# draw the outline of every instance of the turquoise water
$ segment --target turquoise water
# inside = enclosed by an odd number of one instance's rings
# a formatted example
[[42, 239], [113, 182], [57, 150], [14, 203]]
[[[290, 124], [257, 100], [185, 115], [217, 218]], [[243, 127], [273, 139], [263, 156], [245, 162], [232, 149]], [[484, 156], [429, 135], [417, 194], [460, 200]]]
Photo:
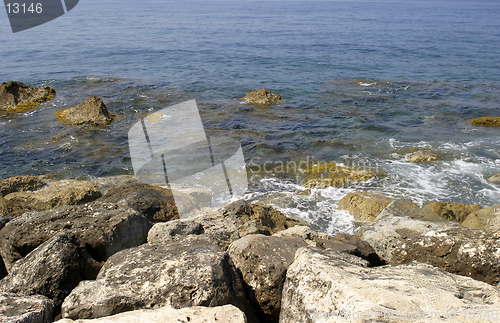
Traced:
[[[300, 216], [327, 232], [352, 230], [352, 219], [335, 208], [336, 202], [348, 192], [358, 189], [380, 191], [392, 196], [406, 196], [421, 204], [435, 199], [486, 205], [500, 204], [500, 190], [485, 179], [500, 172], [500, 129], [473, 127], [468, 120], [500, 113], [500, 1], [281, 1], [81, 1], [72, 11], [55, 20], [24, 32], [12, 34], [5, 12], [0, 12], [0, 81], [17, 80], [32, 85], [53, 85], [59, 93], [54, 100], [22, 114], [0, 116], [0, 179], [19, 174], [55, 173], [62, 178], [132, 174], [127, 142], [127, 131], [139, 118], [168, 105], [197, 98], [207, 133], [215, 133], [223, 130], [241, 141], [247, 163], [251, 165], [277, 165], [281, 162], [328, 161], [379, 171], [387, 176], [345, 188], [318, 190], [297, 197], [295, 192], [303, 190], [300, 179], [273, 166], [267, 174], [250, 174], [252, 191], [245, 198], [259, 200], [280, 207], [283, 211]], [[90, 94], [102, 97], [110, 111], [121, 116], [109, 128], [65, 127], [55, 117], [56, 110], [83, 102]], [[273, 106], [259, 107], [238, 101], [249, 90], [263, 87], [281, 94], [285, 101]], [[436, 149], [443, 154], [444, 160], [427, 164], [410, 164], [404, 155], [417, 148]]]

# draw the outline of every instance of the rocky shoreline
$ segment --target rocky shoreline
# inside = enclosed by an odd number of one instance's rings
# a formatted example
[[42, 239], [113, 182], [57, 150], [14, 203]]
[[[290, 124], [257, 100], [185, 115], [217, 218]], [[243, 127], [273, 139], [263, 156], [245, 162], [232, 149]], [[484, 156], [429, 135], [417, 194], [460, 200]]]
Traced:
[[[103, 178], [98, 182], [70, 180], [56, 181], [49, 176], [17, 176], [0, 181], [0, 251], [1, 257], [0, 322], [85, 322], [130, 322], [140, 319], [152, 322], [323, 322], [400, 322], [406, 320], [417, 322], [494, 322], [498, 318], [500, 270], [498, 225], [500, 206], [487, 207], [436, 201], [422, 208], [408, 200], [395, 200], [379, 194], [360, 192], [348, 194], [339, 203], [339, 208], [347, 210], [357, 221], [357, 235], [340, 234], [333, 236], [311, 230], [302, 220], [289, 218], [273, 208], [240, 200], [224, 207], [208, 208], [196, 204], [200, 195], [210, 194], [202, 190], [183, 190], [184, 198], [174, 203], [171, 190], [163, 187], [138, 183], [130, 176]], [[178, 208], [189, 208], [193, 217], [180, 220], [177, 213]]]

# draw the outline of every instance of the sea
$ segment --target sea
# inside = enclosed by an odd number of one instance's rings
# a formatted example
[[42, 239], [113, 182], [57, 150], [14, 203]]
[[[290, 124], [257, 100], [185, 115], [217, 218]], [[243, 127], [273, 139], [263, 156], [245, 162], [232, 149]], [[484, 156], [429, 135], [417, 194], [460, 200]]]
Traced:
[[[0, 115], [0, 180], [15, 175], [53, 174], [59, 178], [95, 179], [108, 176], [133, 175], [127, 133], [131, 126], [147, 115], [174, 104], [195, 99], [207, 133], [222, 132], [240, 141], [247, 165], [248, 189], [241, 198], [274, 206], [286, 214], [304, 219], [315, 229], [330, 233], [354, 231], [356, 222], [348, 213], [337, 209], [337, 202], [348, 193], [356, 191], [379, 192], [395, 198], [408, 198], [422, 206], [431, 201], [447, 201], [478, 204], [484, 207], [500, 204], [500, 188], [486, 180], [500, 171], [500, 128], [472, 126], [470, 119], [486, 116], [500, 116], [500, 0], [375, 0], [371, 1], [221, 0], [143, 1], [81, 0], [76, 7], [59, 18], [25, 31], [12, 33], [6, 11], [0, 10], [0, 82], [15, 80], [33, 86], [52, 85], [58, 93], [53, 100], [23, 113]], [[336, 188], [306, 189], [300, 167], [301, 163], [308, 165], [330, 162], [342, 166], [373, 171], [378, 176], [369, 180]], [[109, 127], [67, 126], [56, 119], [56, 111], [75, 105], [94, 95], [102, 98], [110, 111], [119, 116]], [[248, 90], [265, 88], [281, 95], [283, 101], [267, 106], [259, 106], [240, 100]], [[442, 159], [426, 163], [407, 162], [408, 154], [420, 149], [438, 151]]]

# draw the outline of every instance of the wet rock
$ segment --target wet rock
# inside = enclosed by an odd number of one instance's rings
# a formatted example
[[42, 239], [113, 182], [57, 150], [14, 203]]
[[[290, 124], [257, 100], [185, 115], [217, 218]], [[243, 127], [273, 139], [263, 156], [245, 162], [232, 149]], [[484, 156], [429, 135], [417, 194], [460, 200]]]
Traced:
[[26, 296], [21, 294], [5, 293], [0, 293], [0, 322], [21, 323], [49, 323], [53, 321], [53, 310], [54, 306], [52, 301], [45, 297], [40, 295], [30, 296]]
[[476, 229], [495, 231], [500, 230], [500, 205], [495, 205], [478, 210], [469, 214], [465, 220], [463, 221], [462, 225], [469, 228]]
[[200, 218], [176, 220], [155, 224], [148, 233], [148, 243], [155, 244], [172, 242], [183, 238], [188, 235], [192, 235], [205, 236], [216, 241], [221, 249], [226, 250], [230, 243], [240, 238], [237, 227], [230, 219], [214, 216], [205, 216]]
[[148, 232], [151, 227], [150, 221], [126, 205], [101, 203], [94, 202], [90, 205], [68, 206], [61, 207], [53, 210], [40, 212], [29, 212], [8, 222], [0, 232], [0, 252], [9, 273], [15, 261], [25, 256], [41, 244], [51, 238], [59, 231], [66, 230], [74, 233], [79, 239], [85, 243], [91, 256], [98, 261], [103, 261], [119, 250], [136, 246], [146, 242]]
[[341, 199], [338, 204], [338, 209], [343, 210], [347, 210], [356, 220], [361, 221], [373, 221], [388, 204], [394, 200], [381, 194], [364, 192], [355, 192], [348, 194]]
[[31, 208], [24, 206], [21, 204], [13, 202], [4, 198], [0, 196], [0, 214], [2, 214], [3, 215], [5, 220], [22, 215], [24, 213], [32, 210]]
[[50, 100], [55, 96], [56, 92], [54, 88], [50, 86], [44, 86], [40, 88], [36, 88], [28, 86], [20, 82], [11, 81], [5, 82], [0, 85], [0, 111], [13, 112], [21, 112], [35, 107], [42, 103]]
[[487, 179], [487, 181], [493, 184], [499, 185], [500, 183], [500, 174], [495, 174], [497, 175], [492, 176]]
[[116, 116], [117, 115], [110, 114], [101, 98], [94, 96], [87, 99], [87, 100], [79, 104], [75, 107], [71, 107], [60, 110], [57, 113], [57, 118], [62, 122], [66, 124], [73, 125], [88, 124], [96, 126], [104, 126], [109, 125]]
[[10, 274], [0, 281], [0, 290], [4, 292], [19, 293], [27, 295], [43, 295], [53, 300], [56, 306], [60, 306], [65, 297], [77, 286], [79, 281], [83, 280], [84, 278], [91, 279], [95, 278], [99, 267], [98, 263], [91, 259], [84, 247], [73, 233], [61, 231], [49, 240], [42, 244], [26, 256], [15, 263], [11, 269]]
[[295, 226], [296, 225], [306, 225], [303, 221], [296, 219], [286, 217], [279, 211], [271, 207], [257, 204], [252, 204], [247, 201], [240, 200], [232, 203], [220, 210], [221, 216], [230, 218], [238, 228], [241, 237], [250, 234], [272, 234]]
[[246, 300], [242, 282], [228, 255], [219, 249], [213, 241], [205, 237], [193, 236], [187, 236], [175, 242], [159, 244], [144, 244], [138, 247], [122, 250], [109, 258], [99, 273], [95, 281], [85, 281], [80, 283], [65, 300], [62, 306], [62, 317], [71, 319], [84, 318], [95, 318], [107, 316], [127, 311], [170, 305], [177, 309], [194, 306], [208, 306], [212, 307], [231, 304], [236, 306], [248, 315], [252, 313]]
[[317, 165], [306, 171], [304, 175], [308, 176], [303, 185], [309, 188], [326, 188], [331, 186], [336, 187], [345, 187], [350, 185], [356, 183], [368, 180], [377, 176], [377, 175], [367, 170], [359, 169], [352, 169], [334, 164], [333, 163]]
[[407, 156], [407, 160], [414, 163], [428, 162], [435, 161], [440, 159], [440, 156], [435, 152], [427, 150], [421, 150], [423, 151], [418, 151], [410, 154]]
[[133, 183], [121, 186], [109, 188], [104, 194], [100, 200], [101, 202], [114, 203], [125, 201], [127, 205], [145, 216], [152, 222], [167, 221], [179, 218], [177, 208], [171, 191], [161, 187], [139, 183]]
[[475, 205], [451, 202], [431, 202], [423, 208], [430, 210], [444, 218], [450, 220], [455, 221], [459, 223], [463, 222], [469, 214], [483, 208], [479, 205], [475, 204]]
[[[395, 323], [405, 320], [402, 313], [413, 315], [420, 315], [424, 313], [439, 312], [442, 316], [420, 318], [422, 322], [484, 322], [483, 317], [471, 320], [470, 316], [463, 317], [464, 310], [468, 315], [471, 309], [489, 310], [491, 312], [497, 308], [500, 301], [500, 292], [493, 286], [462, 276], [450, 274], [427, 264], [415, 263], [402, 265], [367, 268], [365, 263], [359, 261], [357, 257], [337, 252], [321, 253], [308, 248], [302, 248], [297, 251], [294, 262], [288, 269], [283, 292], [280, 322], [310, 322], [330, 319], [342, 322], [378, 322]], [[445, 316], [451, 312], [459, 316]]]
[[472, 125], [475, 125], [487, 127], [496, 126], [500, 126], [500, 117], [491, 116], [489, 117], [483, 117], [472, 120], [471, 121]]
[[391, 258], [386, 260], [390, 264], [397, 264], [408, 263], [415, 261], [429, 264], [451, 273], [470, 277], [480, 281], [495, 285], [500, 282], [500, 260], [498, 256], [498, 250], [500, 250], [500, 234], [497, 232], [491, 232], [460, 227], [451, 229], [436, 231], [431, 231], [424, 235], [419, 235], [403, 236], [394, 242], [390, 250]]
[[128, 323], [144, 322], [151, 323], [178, 323], [182, 322], [199, 323], [218, 323], [222, 322], [235, 323], [246, 323], [247, 321], [243, 312], [233, 305], [225, 305], [214, 307], [205, 307], [195, 306], [187, 308], [177, 309], [170, 307], [164, 307], [156, 309], [140, 310], [132, 311], [118, 314], [107, 317], [99, 318], [91, 320], [79, 320], [63, 319], [58, 321], [58, 323], [115, 323], [113, 322]]
[[16, 192], [6, 195], [4, 198], [20, 205], [26, 205], [35, 210], [40, 211], [49, 210], [58, 207], [68, 205], [76, 205], [94, 201], [102, 195], [97, 185], [87, 181], [82, 181], [68, 180], [66, 181], [54, 182], [47, 186], [35, 192]]
[[16, 176], [1, 180], [0, 183], [0, 196], [4, 196], [14, 192], [35, 191], [48, 184], [48, 180], [47, 176], [41, 175], [43, 176]]
[[281, 96], [278, 94], [271, 93], [268, 89], [264, 88], [263, 89], [257, 90], [252, 90], [246, 93], [245, 97], [241, 100], [247, 101], [254, 102], [252, 103], [267, 105], [275, 102], [281, 100]]

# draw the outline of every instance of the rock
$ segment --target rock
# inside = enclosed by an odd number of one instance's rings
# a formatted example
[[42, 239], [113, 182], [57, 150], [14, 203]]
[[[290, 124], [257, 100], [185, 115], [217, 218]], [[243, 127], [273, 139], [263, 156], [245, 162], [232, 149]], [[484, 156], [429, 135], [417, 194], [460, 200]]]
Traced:
[[24, 213], [32, 210], [31, 208], [24, 206], [18, 203], [13, 202], [4, 198], [0, 196], [0, 212], [4, 217], [3, 219], [8, 221], [8, 219], [22, 215]]
[[160, 223], [155, 224], [148, 233], [148, 243], [153, 244], [168, 243], [182, 239], [188, 235], [202, 235], [214, 240], [224, 250], [226, 250], [230, 243], [240, 238], [237, 227], [235, 225], [230, 219], [214, 216], [206, 216], [192, 219], [173, 220], [168, 222]]
[[7, 293], [0, 293], [0, 322], [21, 323], [49, 323], [53, 321], [53, 311], [54, 306], [52, 301], [45, 297], [39, 295], [31, 296], [27, 296], [19, 294]]
[[357, 235], [372, 246], [381, 260], [390, 263], [394, 246], [399, 243], [402, 236], [419, 235], [424, 235], [429, 232], [461, 227], [458, 223], [444, 219], [428, 209], [424, 209], [420, 208], [409, 200], [404, 199], [393, 201], [375, 218], [373, 222], [365, 223], [358, 229]]
[[99, 318], [91, 320], [79, 320], [63, 319], [56, 322], [60, 323], [112, 323], [116, 322], [125, 323], [134, 323], [138, 322], [155, 323], [178, 323], [182, 322], [199, 323], [218, 323], [222, 322], [235, 323], [246, 323], [247, 321], [243, 312], [233, 305], [226, 305], [214, 307], [205, 307], [195, 306], [187, 308], [177, 309], [170, 307], [162, 307], [157, 309], [139, 310], [132, 311], [118, 314], [107, 317]]
[[0, 111], [15, 112], [21, 112], [35, 107], [42, 103], [50, 100], [55, 96], [56, 92], [54, 88], [50, 86], [44, 86], [40, 88], [36, 88], [28, 86], [20, 82], [11, 81], [5, 82], [0, 85]]
[[95, 202], [90, 205], [67, 206], [48, 211], [26, 213], [8, 222], [0, 232], [0, 252], [9, 273], [13, 264], [19, 259], [25, 256], [41, 244], [48, 240], [61, 230], [66, 230], [74, 233], [79, 239], [85, 243], [91, 256], [98, 261], [103, 261], [118, 251], [145, 243], [147, 239], [147, 234], [152, 225], [149, 220], [132, 209], [123, 205], [100, 203]]
[[230, 204], [221, 210], [222, 216], [230, 218], [238, 228], [240, 236], [244, 236], [250, 234], [272, 234], [292, 227], [296, 225], [306, 225], [303, 221], [286, 217], [279, 211], [271, 207], [257, 204], [252, 204], [247, 201], [240, 200]]
[[476, 229], [495, 231], [500, 230], [500, 205], [496, 205], [477, 210], [469, 214], [462, 224], [465, 227]]
[[[394, 266], [387, 266], [368, 268], [354, 256], [338, 252], [320, 253], [308, 248], [302, 248], [297, 251], [294, 262], [288, 269], [283, 292], [280, 322], [317, 322], [329, 319], [336, 322], [380, 322], [393, 323], [405, 321], [405, 314], [419, 322], [493, 322], [480, 317], [472, 320], [469, 315], [463, 318], [462, 313], [471, 314], [470, 310], [496, 311], [500, 300], [500, 292], [495, 287], [466, 277], [450, 274], [427, 264], [416, 263]], [[452, 316], [455, 312], [459, 316]], [[431, 316], [421, 317], [426, 314]]]
[[440, 159], [440, 156], [436, 153], [431, 151], [425, 150], [421, 150], [423, 151], [418, 151], [410, 154], [407, 156], [407, 160], [414, 163], [428, 162], [435, 161]]
[[498, 184], [496, 185], [500, 184], [500, 174], [495, 174], [497, 175], [492, 176], [487, 179], [487, 181], [493, 184]]
[[48, 181], [47, 176], [15, 176], [0, 181], [0, 196], [4, 196], [14, 192], [35, 191], [41, 188], [46, 185], [47, 185]]
[[254, 102], [252, 103], [267, 105], [275, 102], [281, 100], [281, 96], [278, 94], [274, 94], [265, 88], [258, 90], [252, 90], [246, 93], [245, 97], [241, 100], [247, 101]]
[[394, 200], [385, 196], [381, 194], [364, 192], [353, 192], [355, 193], [350, 193], [343, 197], [339, 202], [337, 208], [341, 210], [347, 210], [356, 220], [361, 221], [373, 221], [388, 204]]
[[5, 196], [6, 199], [21, 205], [26, 205], [38, 211], [49, 210], [61, 206], [82, 204], [93, 201], [100, 197], [102, 195], [97, 185], [87, 181], [82, 181], [68, 180], [66, 181], [54, 182], [47, 186], [35, 192], [17, 192], [11, 193]]
[[328, 164], [323, 164], [317, 165], [306, 171], [305, 173], [307, 177], [303, 185], [309, 188], [326, 188], [331, 186], [338, 187], [344, 187], [356, 183], [368, 180], [377, 176], [377, 175], [369, 171], [361, 169], [352, 169], [334, 164], [333, 162]]
[[179, 218], [175, 202], [171, 191], [157, 186], [139, 183], [133, 183], [122, 186], [109, 188], [104, 194], [100, 200], [100, 201], [110, 203], [116, 203], [124, 200], [127, 204], [130, 207], [147, 217], [151, 222], [168, 221]]
[[77, 283], [85, 278], [90, 279], [94, 279], [100, 266], [89, 256], [84, 247], [75, 235], [69, 232], [61, 231], [14, 264], [9, 275], [0, 281], [0, 290], [4, 292], [19, 293], [27, 295], [43, 295], [53, 300], [56, 306], [60, 306], [65, 297], [79, 284]]
[[138, 247], [122, 250], [109, 258], [99, 273], [95, 281], [82, 281], [65, 300], [62, 306], [62, 318], [78, 319], [103, 317], [127, 311], [170, 305], [177, 309], [194, 306], [218, 306], [232, 304], [242, 310], [247, 316], [253, 314], [246, 300], [242, 282], [228, 255], [219, 249], [214, 241], [200, 236], [187, 236], [175, 242], [160, 244], [144, 244]]
[[466, 204], [451, 202], [431, 202], [425, 206], [424, 205], [424, 209], [428, 209], [432, 211], [442, 217], [446, 219], [462, 223], [469, 214], [475, 211], [482, 209], [480, 205], [475, 204], [475, 205]]
[[495, 126], [500, 126], [500, 117], [491, 116], [489, 117], [483, 117], [472, 120], [471, 121], [472, 125], [477, 125], [486, 127]]
[[73, 125], [88, 124], [96, 126], [104, 126], [109, 125], [116, 116], [117, 115], [110, 114], [101, 98], [94, 96], [89, 98], [84, 102], [79, 104], [75, 107], [70, 107], [57, 111], [57, 118], [62, 122], [66, 124]]
[[415, 261], [429, 264], [451, 273], [470, 277], [480, 281], [495, 285], [500, 282], [500, 260], [498, 255], [500, 248], [500, 234], [496, 232], [491, 233], [487, 231], [459, 227], [450, 229], [437, 231], [431, 231], [424, 235], [413, 235], [400, 237], [398, 241], [394, 241], [391, 247], [391, 258], [386, 260], [388, 264], [397, 264], [408, 263]]

